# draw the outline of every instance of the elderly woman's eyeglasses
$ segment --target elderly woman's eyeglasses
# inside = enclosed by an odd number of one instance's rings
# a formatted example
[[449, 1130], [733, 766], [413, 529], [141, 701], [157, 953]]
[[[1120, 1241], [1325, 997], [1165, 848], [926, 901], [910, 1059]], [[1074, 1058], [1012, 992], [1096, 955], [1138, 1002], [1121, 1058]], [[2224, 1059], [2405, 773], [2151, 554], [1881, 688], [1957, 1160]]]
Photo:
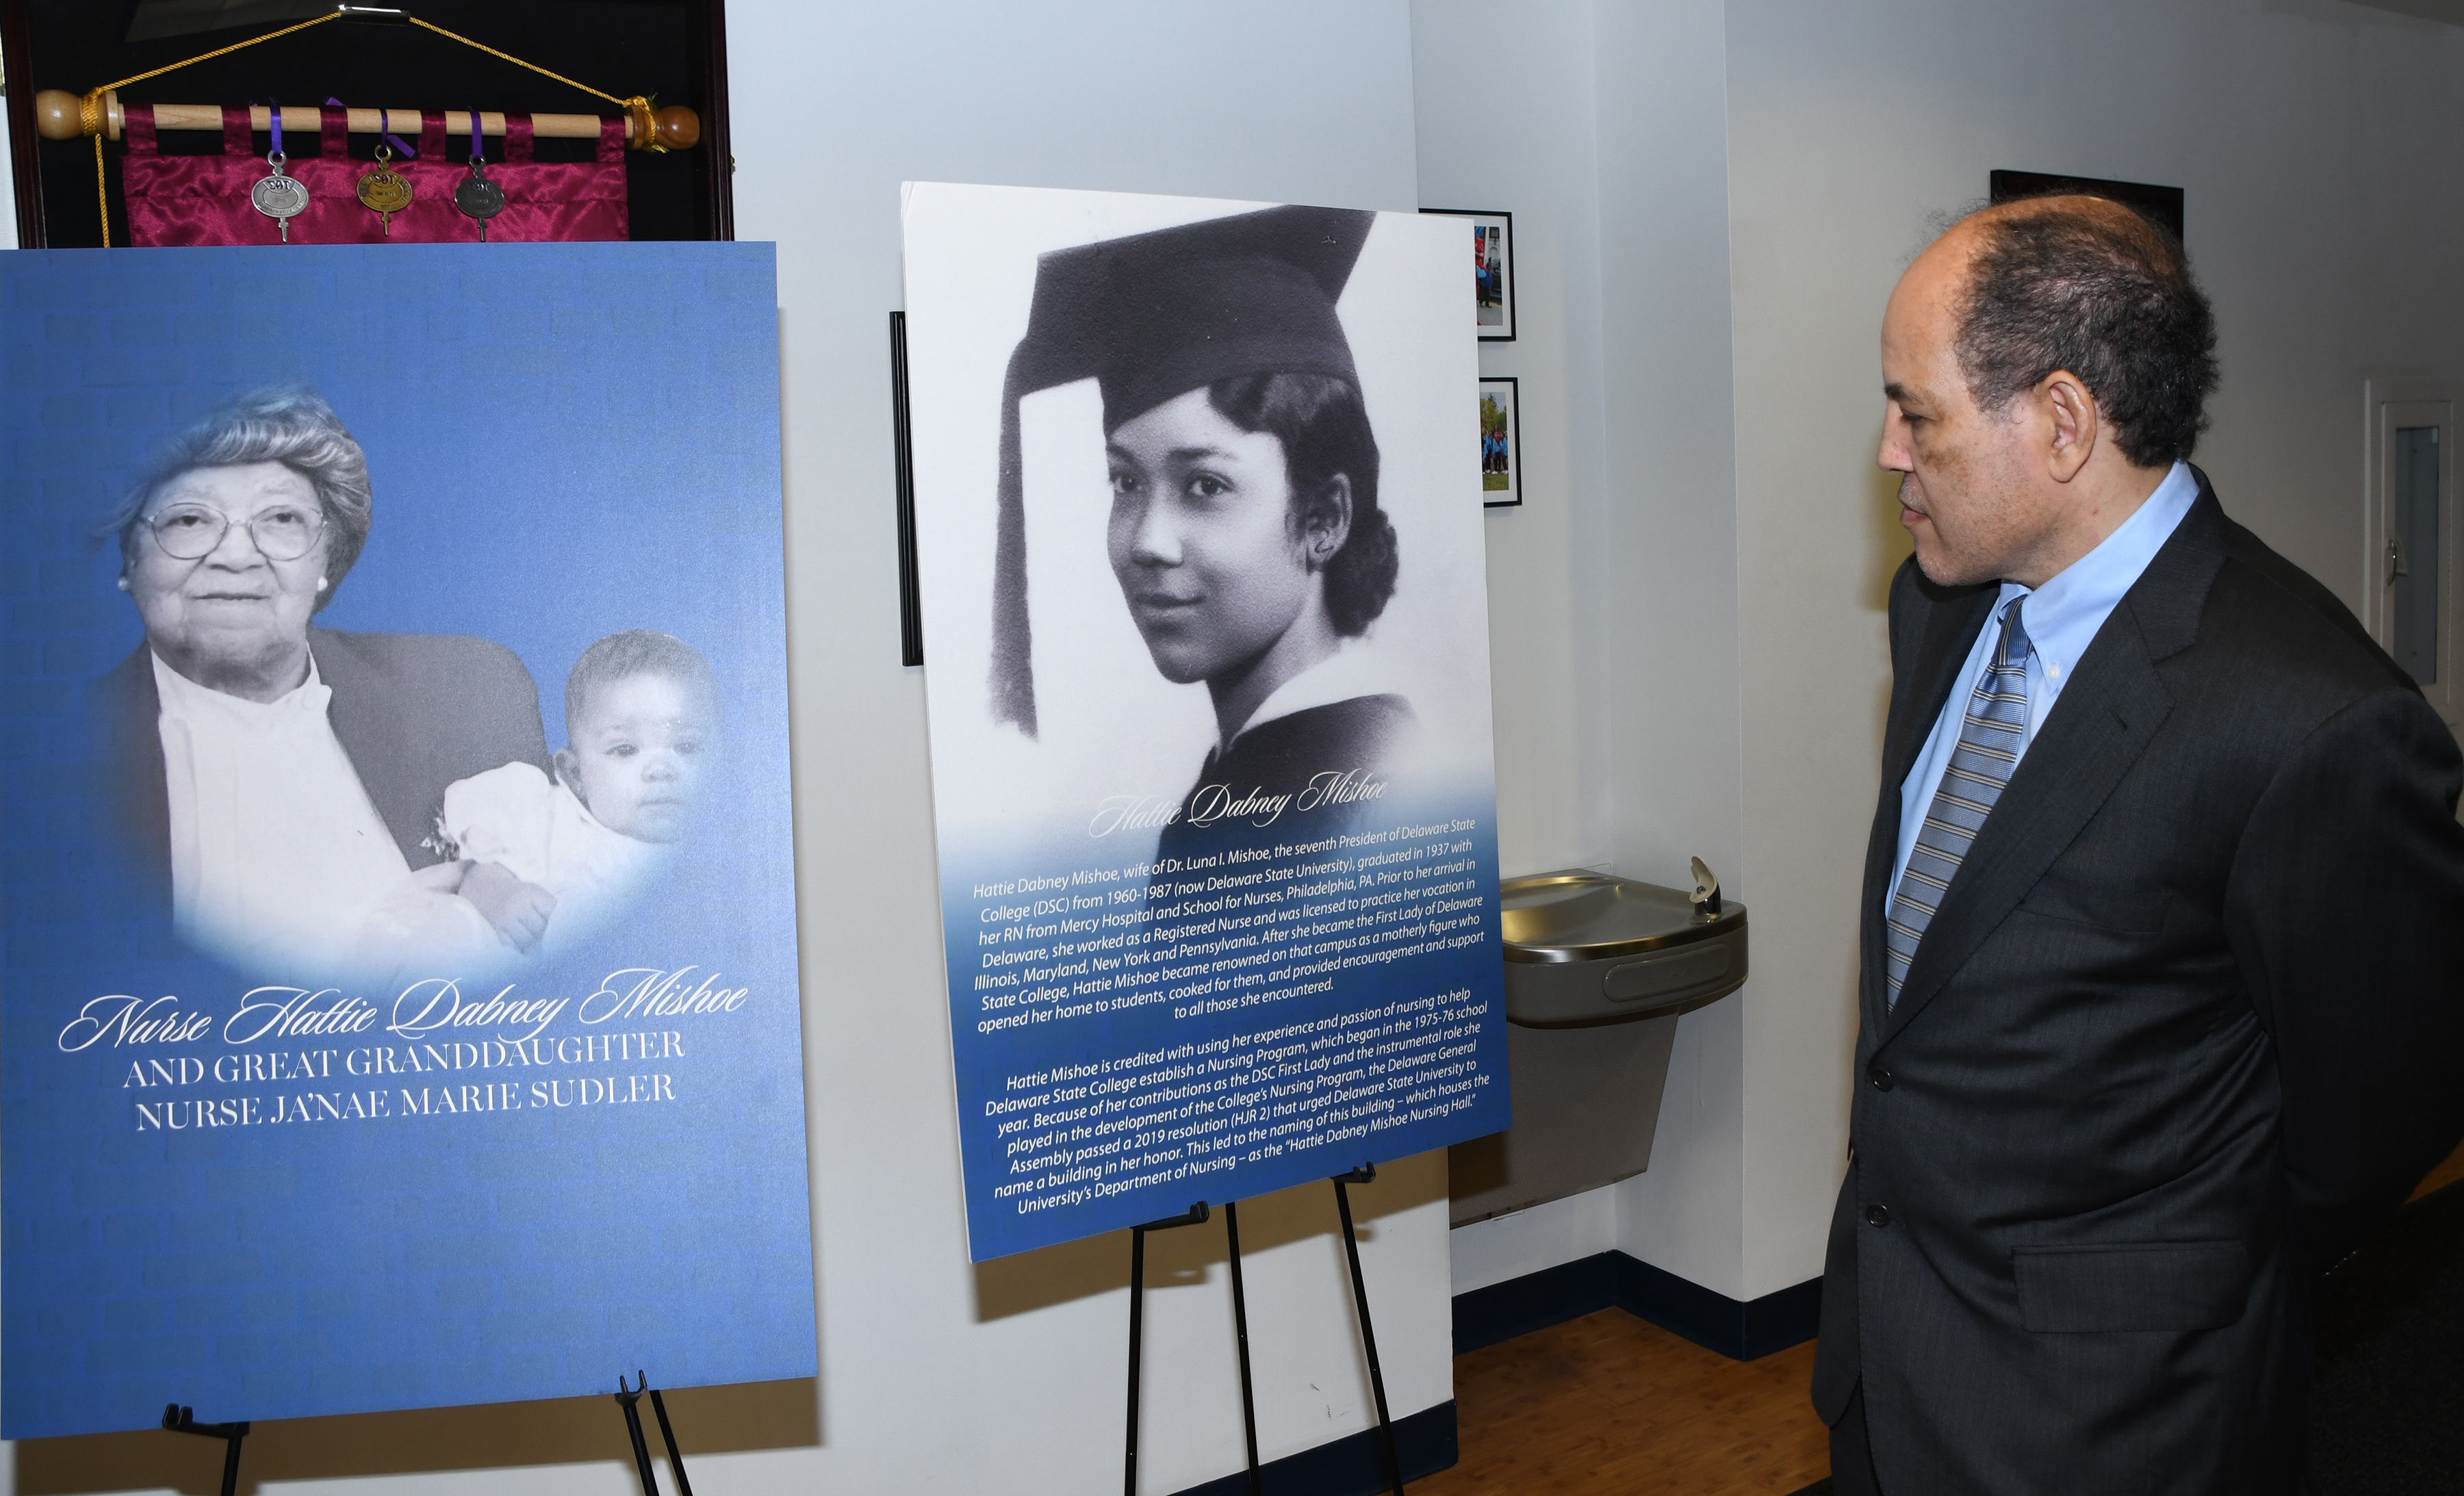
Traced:
[[[208, 556], [223, 541], [231, 522], [222, 512], [205, 506], [178, 505], [167, 508], [146, 521], [161, 549], [173, 559], [195, 560]], [[269, 561], [285, 561], [302, 558], [315, 546], [323, 530], [323, 517], [319, 511], [286, 505], [261, 511], [245, 521], [247, 530], [256, 549]]]

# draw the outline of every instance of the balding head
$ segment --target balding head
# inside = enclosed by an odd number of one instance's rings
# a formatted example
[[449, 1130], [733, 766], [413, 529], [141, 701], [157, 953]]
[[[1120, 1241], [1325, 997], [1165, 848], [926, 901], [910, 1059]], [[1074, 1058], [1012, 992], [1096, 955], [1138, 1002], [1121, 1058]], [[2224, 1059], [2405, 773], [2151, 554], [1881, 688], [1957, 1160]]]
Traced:
[[2100, 198], [2062, 195], [2000, 205], [1964, 218], [1912, 263], [1891, 297], [1882, 333], [1887, 416], [1881, 463], [1904, 474], [1902, 519], [1918, 538], [1919, 561], [1933, 580], [1950, 584], [2002, 578], [2038, 584], [2111, 533], [2194, 445], [2215, 378], [2213, 319], [2173, 237], [2126, 207]]
[[2059, 368], [2077, 373], [2096, 399], [2117, 444], [2140, 467], [2162, 467], [2189, 456], [2206, 423], [2203, 403], [2217, 382], [2212, 309], [2191, 279], [2182, 248], [2169, 232], [2125, 206], [2101, 198], [2072, 195], [2025, 200], [1991, 208], [1961, 222], [1938, 246], [1961, 256], [1968, 271], [1956, 348], [1973, 394], [1982, 406], [1998, 408]]

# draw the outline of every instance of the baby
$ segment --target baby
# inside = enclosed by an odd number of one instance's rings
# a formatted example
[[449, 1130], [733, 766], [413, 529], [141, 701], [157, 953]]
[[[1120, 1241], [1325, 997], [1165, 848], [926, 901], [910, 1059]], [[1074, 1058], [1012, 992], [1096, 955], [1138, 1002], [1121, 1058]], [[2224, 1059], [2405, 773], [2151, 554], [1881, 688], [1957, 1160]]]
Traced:
[[510, 763], [449, 785], [438, 824], [441, 841], [464, 869], [456, 892], [479, 912], [503, 944], [521, 952], [569, 948], [621, 911], [624, 894], [689, 828], [702, 776], [718, 742], [716, 689], [711, 666], [694, 648], [667, 633], [637, 629], [609, 635], [588, 646], [572, 670], [565, 692], [568, 745], [553, 755], [554, 779], [528, 763]]

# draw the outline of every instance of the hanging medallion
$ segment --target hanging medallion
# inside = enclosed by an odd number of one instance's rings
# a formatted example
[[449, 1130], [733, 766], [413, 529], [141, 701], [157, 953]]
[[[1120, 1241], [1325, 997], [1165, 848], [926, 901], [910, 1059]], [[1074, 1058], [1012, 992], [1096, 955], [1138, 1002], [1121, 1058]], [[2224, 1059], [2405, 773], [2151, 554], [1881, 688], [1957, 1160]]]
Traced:
[[304, 185], [285, 172], [286, 156], [277, 149], [267, 156], [272, 174], [253, 183], [251, 192], [252, 202], [258, 211], [277, 221], [283, 241], [287, 243], [289, 220], [309, 207], [309, 194]]
[[376, 147], [376, 165], [357, 180], [357, 194], [365, 207], [380, 213], [385, 231], [390, 236], [390, 215], [406, 209], [413, 199], [414, 189], [410, 180], [390, 167], [392, 150], [382, 143]]

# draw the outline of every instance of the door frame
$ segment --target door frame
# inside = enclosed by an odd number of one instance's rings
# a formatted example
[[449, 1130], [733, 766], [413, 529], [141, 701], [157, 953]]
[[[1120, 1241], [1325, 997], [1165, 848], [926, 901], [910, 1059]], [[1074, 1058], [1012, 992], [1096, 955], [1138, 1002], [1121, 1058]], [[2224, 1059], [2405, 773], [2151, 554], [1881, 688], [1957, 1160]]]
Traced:
[[[2362, 587], [2365, 625], [2384, 649], [2392, 646], [2390, 546], [2394, 492], [2394, 434], [2399, 428], [2438, 427], [2440, 531], [2437, 556], [2430, 560], [2437, 567], [2439, 678], [2423, 693], [2453, 729], [2464, 715], [2464, 610], [2458, 606], [2458, 583], [2464, 581], [2464, 547], [2457, 535], [2459, 520], [2457, 429], [2458, 388], [2453, 382], [2421, 377], [2383, 376], [2365, 380], [2365, 491]], [[2418, 567], [2423, 559], [2414, 557], [2409, 564]]]

